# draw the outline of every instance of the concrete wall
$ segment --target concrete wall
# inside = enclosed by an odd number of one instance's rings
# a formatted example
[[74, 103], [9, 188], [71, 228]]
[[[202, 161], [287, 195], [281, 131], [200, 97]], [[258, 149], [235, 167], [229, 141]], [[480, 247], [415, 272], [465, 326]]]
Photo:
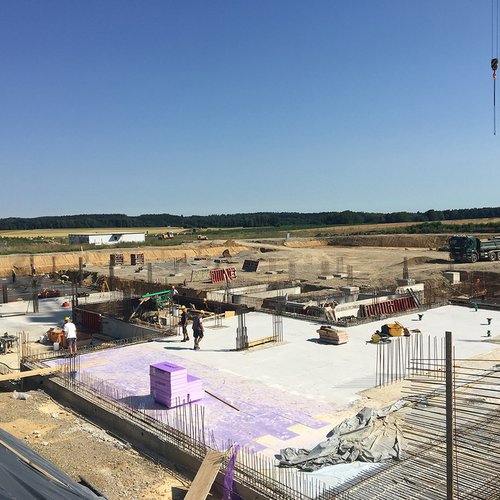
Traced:
[[423, 284], [425, 283], [416, 283], [412, 285], [404, 285], [397, 288], [396, 289], [396, 294], [403, 294], [408, 292], [408, 290], [411, 290], [417, 294], [423, 294], [425, 285]]
[[[352, 316], [356, 317], [360, 317], [360, 309], [362, 304], [373, 304], [373, 299], [364, 299], [345, 303], [337, 305], [334, 309], [335, 316], [337, 320], [343, 318]], [[391, 298], [388, 296], [386, 297], [382, 296], [377, 298], [378, 301], [382, 301]]]
[[281, 288], [277, 290], [272, 290], [247, 294], [246, 295], [257, 298], [270, 298], [280, 296], [284, 296], [285, 294], [292, 295], [297, 295], [301, 293], [301, 289], [298, 285], [293, 287], [289, 287]]
[[116, 339], [129, 339], [135, 337], [139, 337], [156, 332], [160, 332], [156, 329], [137, 325], [120, 320], [104, 316], [101, 317], [102, 334], [109, 336]]
[[[234, 303], [238, 303], [242, 301], [237, 297], [243, 297], [258, 298], [260, 299], [276, 297], [280, 295], [296, 295], [301, 293], [301, 289], [300, 286], [294, 286], [279, 288], [280, 289], [269, 290], [269, 285], [264, 284], [255, 285], [246, 287], [232, 288], [230, 290], [230, 297]], [[217, 301], [222, 301], [227, 293], [223, 290], [217, 290], [219, 291], [207, 292], [207, 299]]]

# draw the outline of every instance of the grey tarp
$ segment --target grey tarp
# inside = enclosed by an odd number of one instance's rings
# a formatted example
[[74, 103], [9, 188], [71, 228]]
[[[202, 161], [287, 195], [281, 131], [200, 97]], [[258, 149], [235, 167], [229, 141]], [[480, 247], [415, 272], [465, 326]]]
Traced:
[[368, 462], [379, 462], [391, 459], [400, 459], [403, 448], [403, 440], [398, 427], [398, 419], [393, 413], [410, 403], [400, 400], [392, 405], [381, 409], [363, 408], [356, 416], [346, 419], [334, 428], [328, 435], [328, 439], [319, 444], [311, 450], [287, 448], [281, 450], [280, 467], [296, 467], [305, 471], [313, 471], [327, 465], [357, 461]]
[[[95, 494], [84, 486], [74, 481], [62, 471], [37, 454], [23, 442], [0, 428], [0, 499], [30, 500], [32, 499], [47, 500], [63, 499], [67, 500], [104, 498]], [[67, 460], [74, 460], [78, 458], [68, 456]], [[43, 471], [37, 470], [37, 467]]]

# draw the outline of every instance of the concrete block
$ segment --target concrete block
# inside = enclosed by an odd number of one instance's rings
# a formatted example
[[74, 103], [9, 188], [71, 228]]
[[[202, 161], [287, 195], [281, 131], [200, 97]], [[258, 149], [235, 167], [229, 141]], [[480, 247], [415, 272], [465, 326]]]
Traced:
[[420, 294], [424, 292], [425, 287], [424, 283], [415, 283], [414, 285], [400, 286], [396, 288], [395, 293], [399, 295], [406, 294], [407, 294], [410, 289], [414, 292], [418, 294], [420, 293]]
[[397, 279], [397, 282], [398, 286], [412, 286], [416, 284], [415, 279], [407, 278], [409, 279]]
[[338, 278], [345, 278], [347, 277], [347, 273], [339, 272], [341, 273], [335, 273], [334, 272], [333, 277]]
[[356, 286], [343, 286], [345, 287], [340, 287], [340, 290], [344, 293], [350, 295], [359, 294], [360, 289]]
[[452, 284], [460, 283], [460, 272], [452, 271], [445, 271], [443, 274], [446, 279]]
[[318, 279], [325, 280], [329, 280], [334, 278], [334, 276], [332, 275], [320, 275], [319, 274]]

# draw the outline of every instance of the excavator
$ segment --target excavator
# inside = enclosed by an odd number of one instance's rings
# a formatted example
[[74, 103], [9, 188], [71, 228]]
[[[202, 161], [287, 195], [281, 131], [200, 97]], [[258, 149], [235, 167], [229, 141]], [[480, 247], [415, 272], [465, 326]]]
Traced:
[[[141, 319], [151, 323], [154, 318], [159, 323], [160, 311], [170, 306], [172, 290], [165, 290], [158, 292], [154, 292], [141, 295], [138, 303], [134, 310], [128, 319], [129, 322], [136, 316]], [[148, 303], [147, 307], [144, 306]]]

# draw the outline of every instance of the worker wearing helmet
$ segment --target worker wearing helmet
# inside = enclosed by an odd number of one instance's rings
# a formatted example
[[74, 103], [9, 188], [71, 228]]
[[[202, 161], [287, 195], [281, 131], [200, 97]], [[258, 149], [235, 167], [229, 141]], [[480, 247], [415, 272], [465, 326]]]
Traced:
[[187, 328], [188, 322], [187, 312], [186, 308], [183, 304], [181, 307], [181, 314], [179, 324], [180, 328], [181, 327], [183, 335], [183, 339], [180, 341], [183, 342], [190, 341]]
[[66, 339], [67, 344], [69, 349], [70, 356], [75, 356], [77, 352], [77, 334], [76, 327], [69, 316], [65, 318], [64, 331]]
[[200, 350], [199, 344], [202, 339], [204, 335], [204, 327], [202, 319], [202, 315], [204, 314], [204, 311], [197, 311], [193, 319], [192, 330], [193, 328], [194, 346], [194, 350]]

